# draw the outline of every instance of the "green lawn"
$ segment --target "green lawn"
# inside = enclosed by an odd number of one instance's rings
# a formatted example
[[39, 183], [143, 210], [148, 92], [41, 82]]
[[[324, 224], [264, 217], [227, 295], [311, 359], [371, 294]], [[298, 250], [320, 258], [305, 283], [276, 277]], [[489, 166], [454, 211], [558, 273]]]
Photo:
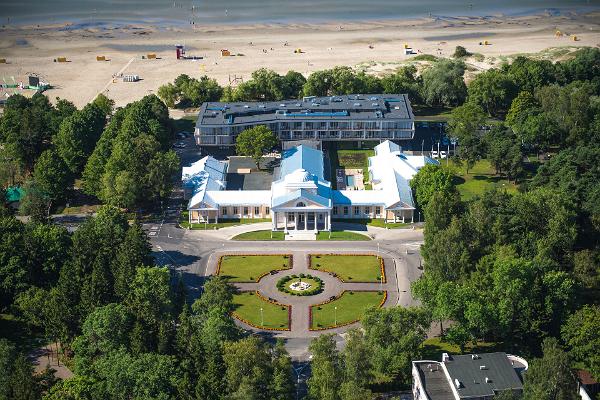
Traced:
[[368, 236], [354, 232], [342, 231], [332, 231], [331, 233], [324, 231], [322, 231], [317, 233], [317, 240], [322, 241], [330, 240], [335, 241], [368, 241], [372, 239]]
[[[271, 230], [260, 230], [240, 234], [233, 237], [232, 240], [245, 241], [279, 241], [284, 240], [285, 234], [281, 231], [274, 232], [271, 239]], [[317, 233], [316, 239], [319, 240], [346, 241], [367, 241], [372, 239], [365, 235], [352, 232], [340, 231], [332, 231], [330, 237], [329, 232], [322, 231]]]
[[311, 255], [311, 262], [310, 267], [313, 269], [335, 273], [341, 280], [348, 282], [379, 282], [381, 275], [381, 271], [380, 262], [377, 256], [371, 255]]
[[388, 223], [386, 224], [384, 219], [376, 219], [366, 218], [362, 219], [340, 218], [333, 218], [332, 221], [334, 222], [353, 223], [362, 225], [366, 225], [385, 228], [386, 227], [391, 229], [402, 228], [406, 228], [410, 226], [410, 223]]
[[463, 200], [468, 200], [474, 197], [482, 194], [486, 191], [494, 188], [507, 190], [509, 192], [516, 192], [516, 185], [510, 182], [503, 176], [496, 175], [494, 169], [488, 160], [479, 160], [469, 171], [467, 175], [465, 166], [454, 166], [455, 180], [457, 184], [457, 188]]
[[228, 277], [230, 282], [255, 282], [260, 276], [273, 270], [281, 270], [290, 268], [290, 256], [278, 255], [230, 255], [221, 257], [220, 264], [219, 275]]
[[258, 231], [246, 232], [233, 237], [232, 240], [245, 241], [269, 241], [274, 240], [279, 241], [284, 240], [284, 236], [285, 236], [284, 232], [280, 231], [273, 232], [270, 230], [260, 230]]
[[[459, 346], [442, 341], [440, 337], [436, 337], [425, 340], [422, 346], [423, 358], [424, 359], [441, 361], [442, 353], [461, 354]], [[465, 349], [465, 354], [481, 352], [486, 352], [501, 351], [502, 345], [501, 343], [479, 341], [474, 346], [473, 343], [468, 343]]]
[[347, 324], [361, 319], [364, 312], [367, 308], [374, 306], [378, 307], [384, 297], [384, 292], [356, 292], [346, 291], [337, 299], [331, 302], [321, 305], [311, 306], [312, 319], [311, 324], [312, 329], [332, 328], [336, 326]]
[[[248, 322], [256, 327], [279, 330], [286, 330], [290, 328], [289, 324], [288, 307], [271, 303], [263, 299], [254, 292], [243, 292], [234, 295], [233, 300], [235, 308], [233, 316], [245, 322]], [[262, 319], [261, 316], [261, 307], [262, 309]]]
[[[365, 188], [367, 190], [371, 189], [371, 185], [367, 183], [369, 178], [368, 169], [368, 158], [374, 155], [374, 149], [341, 149], [344, 143], [337, 143], [334, 147], [330, 147], [329, 154], [331, 165], [331, 176], [334, 177], [337, 169], [363, 169], [363, 173]], [[334, 178], [331, 183], [334, 189], [336, 188], [336, 182]]]
[[[234, 226], [266, 222], [270, 222], [271, 219], [248, 218], [244, 219], [230, 219], [219, 221], [219, 223], [207, 223], [209, 224], [201, 223], [191, 223], [191, 230], [210, 230], [217, 229]], [[190, 228], [188, 213], [188, 211], [182, 211], [180, 215], [180, 220], [179, 225], [183, 228], [187, 229]]]

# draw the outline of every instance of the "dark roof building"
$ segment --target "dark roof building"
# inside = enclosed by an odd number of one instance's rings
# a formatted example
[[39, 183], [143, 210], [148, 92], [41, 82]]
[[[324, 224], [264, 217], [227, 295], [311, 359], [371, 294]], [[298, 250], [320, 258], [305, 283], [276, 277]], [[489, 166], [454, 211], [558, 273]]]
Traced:
[[360, 140], [411, 139], [414, 135], [414, 117], [408, 96], [404, 94], [393, 95], [376, 94], [378, 95], [348, 95], [324, 97], [306, 97], [302, 99], [271, 102], [209, 102], [202, 105], [196, 124], [195, 135], [198, 145], [226, 146], [235, 144], [235, 137], [244, 130], [257, 125], [265, 125], [279, 136], [281, 141], [300, 140]]
[[445, 353], [441, 362], [424, 360], [425, 361], [413, 361], [413, 395], [415, 400], [458, 400], [462, 399], [479, 400], [486, 400], [491, 399], [498, 393], [509, 390], [521, 393], [523, 389], [521, 374], [527, 367], [527, 362], [522, 358], [501, 352], [451, 356]]

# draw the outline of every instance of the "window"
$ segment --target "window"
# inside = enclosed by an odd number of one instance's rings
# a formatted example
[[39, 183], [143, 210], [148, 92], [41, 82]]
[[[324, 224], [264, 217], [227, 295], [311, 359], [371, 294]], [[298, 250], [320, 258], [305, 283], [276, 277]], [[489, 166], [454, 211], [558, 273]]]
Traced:
[[365, 206], [365, 214], [367, 214], [367, 215], [371, 213], [371, 209], [368, 205], [366, 208]]
[[265, 215], [269, 215], [270, 211], [269, 207], [265, 207]]
[[354, 215], [359, 215], [360, 213], [360, 208], [359, 206], [355, 206], [354, 209]]
[[254, 214], [256, 215], [260, 215], [260, 207], [254, 207]]
[[238, 207], [233, 207], [233, 214], [235, 215], [239, 214], [239, 210]]
[[298, 202], [296, 205], [296, 207], [306, 207], [305, 203], [303, 202]]
[[339, 207], [335, 206], [333, 208], [333, 214], [336, 215], [338, 214], [338, 208]]
[[227, 207], [223, 207], [221, 210], [221, 214], [224, 216], [228, 215], [227, 214]]
[[248, 207], [243, 207], [243, 215], [246, 216], [247, 216], [249, 212], [248, 211]]
[[375, 209], [375, 213], [376, 215], [380, 215], [381, 213], [381, 209], [380, 207], [376, 207]]
[[348, 214], [349, 211], [347, 206], [344, 206], [343, 210], [343, 214], [345, 215], [349, 215]]

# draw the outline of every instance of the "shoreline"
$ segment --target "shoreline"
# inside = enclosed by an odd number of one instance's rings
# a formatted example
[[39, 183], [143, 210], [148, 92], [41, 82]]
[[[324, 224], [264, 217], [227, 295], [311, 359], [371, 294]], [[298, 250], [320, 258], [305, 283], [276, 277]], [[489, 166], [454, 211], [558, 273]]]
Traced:
[[[293, 69], [306, 76], [315, 71], [345, 65], [381, 76], [413, 61], [414, 56], [404, 55], [404, 44], [410, 45], [418, 53], [450, 58], [457, 44], [478, 55], [477, 59], [468, 59], [467, 80], [476, 72], [498, 66], [516, 53], [538, 53], [550, 48], [560, 48], [548, 55], [553, 61], [581, 46], [600, 46], [600, 10], [592, 13], [563, 15], [551, 17], [539, 14], [517, 17], [494, 16], [372, 20], [366, 22], [229, 25], [217, 25], [188, 27], [144, 25], [126, 25], [121, 27], [83, 28], [67, 27], [60, 25], [0, 29], [0, 58], [6, 59], [6, 64], [0, 64], [0, 76], [8, 83], [26, 81], [29, 74], [36, 74], [54, 87], [45, 93], [53, 101], [58, 97], [72, 100], [79, 109], [103, 92], [120, 106], [157, 91], [160, 86], [174, 80], [180, 73], [196, 77], [207, 75], [225, 86], [248, 80], [253, 71], [265, 66], [281, 74]], [[185, 44], [188, 56], [202, 57], [197, 60], [176, 60], [175, 44]], [[118, 72], [139, 75], [142, 80], [135, 83], [125, 83], [112, 77]], [[235, 56], [222, 58], [221, 49], [228, 49]], [[107, 62], [97, 62], [95, 56], [106, 56]], [[53, 62], [59, 57], [66, 57], [67, 63]], [[142, 58], [148, 54], [156, 54], [157, 59]], [[557, 29], [566, 34], [560, 37], [554, 36]], [[3, 98], [13, 93], [5, 91], [0, 94]], [[490, 45], [479, 45], [487, 39]], [[578, 36], [574, 42], [571, 35]]]
[[81, 17], [63, 21], [54, 21], [55, 18], [43, 18], [38, 21], [30, 21], [14, 24], [0, 24], [0, 32], [5, 30], [56, 29], [63, 29], [70, 28], [70, 30], [91, 29], [121, 29], [131, 27], [152, 27], [160, 30], [185, 29], [191, 30], [207, 28], [215, 29], [222, 28], [239, 28], [243, 29], [258, 26], [277, 27], [282, 28], [300, 25], [307, 26], [335, 25], [346, 24], [350, 25], [375, 23], [380, 24], [416, 22], [426, 20], [441, 21], [485, 20], [538, 17], [563, 17], [570, 18], [579, 17], [600, 12], [600, 6], [581, 6], [577, 7], [536, 7], [509, 13], [503, 12], [478, 13], [480, 12], [451, 14], [445, 13], [429, 13], [414, 15], [381, 17], [353, 18], [342, 18], [278, 19], [266, 19], [229, 21], [219, 20], [210, 23], [210, 18], [191, 25], [188, 21], [177, 18], [169, 19], [148, 18], [144, 19], [97, 19], [93, 21], [91, 17]]

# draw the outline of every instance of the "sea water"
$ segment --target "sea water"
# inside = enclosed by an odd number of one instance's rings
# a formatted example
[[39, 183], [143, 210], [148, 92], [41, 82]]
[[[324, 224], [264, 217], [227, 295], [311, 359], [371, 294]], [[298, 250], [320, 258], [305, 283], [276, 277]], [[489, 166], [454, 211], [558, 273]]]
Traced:
[[463, 16], [520, 15], [544, 12], [554, 14], [600, 10], [600, 0], [502, 0], [419, 0], [250, 0], [0, 0], [0, 25], [39, 23], [73, 23], [92, 26], [106, 24], [148, 23], [159, 24], [203, 24], [304, 23], [331, 21], [357, 21], [387, 19], [402, 19], [443, 16]]

